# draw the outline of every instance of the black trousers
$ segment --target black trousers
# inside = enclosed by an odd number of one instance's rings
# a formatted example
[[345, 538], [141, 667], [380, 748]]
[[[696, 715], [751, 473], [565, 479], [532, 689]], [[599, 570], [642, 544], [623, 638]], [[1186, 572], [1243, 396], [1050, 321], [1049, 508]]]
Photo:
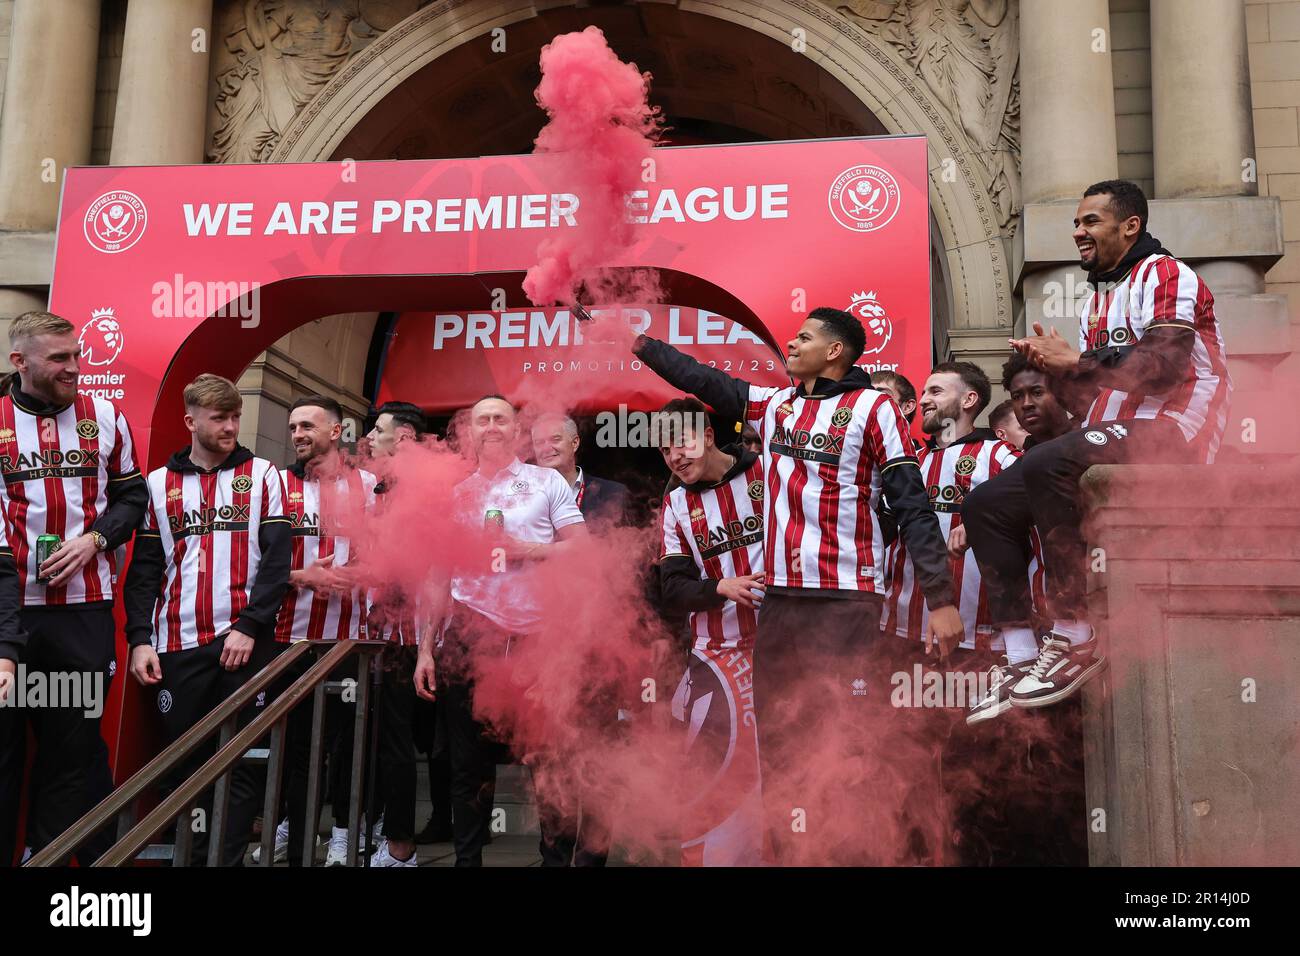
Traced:
[[[302, 866], [304, 834], [317, 832], [319, 819], [305, 822], [310, 767], [313, 703], [310, 694], [288, 716], [286, 728], [286, 753], [284, 791], [289, 827], [288, 832], [287, 861], [290, 866]], [[327, 749], [329, 760], [320, 780], [320, 797], [329, 789], [336, 826], [345, 826], [350, 794], [350, 774], [337, 763], [344, 762], [351, 767], [352, 722], [355, 713], [354, 706], [334, 695], [327, 695], [323, 714], [322, 747]], [[310, 655], [304, 655], [285, 674], [277, 690], [277, 696], [308, 671], [316, 660]], [[328, 678], [333, 681], [355, 678], [356, 668], [349, 664], [336, 669]]]
[[438, 657], [438, 696], [444, 707], [450, 767], [453, 838], [457, 867], [482, 867], [482, 850], [489, 841], [495, 794], [496, 763], [506, 754], [506, 748], [492, 737], [473, 713], [474, 667], [472, 655], [506, 654], [512, 637], [486, 618], [460, 605], [455, 605], [446, 627]]
[[414, 738], [414, 724], [416, 697], [413, 678], [417, 648], [394, 645], [385, 649], [381, 658], [382, 682], [379, 704], [378, 783], [384, 821], [383, 836], [390, 841], [411, 842], [415, 838], [416, 758]]
[[1094, 464], [1151, 463], [1184, 463], [1189, 453], [1181, 431], [1171, 422], [1160, 420], [1127, 420], [1068, 433], [1032, 448], [1014, 464], [966, 495], [962, 508], [962, 520], [986, 590], [992, 623], [997, 626], [1029, 626], [1032, 617], [1027, 575], [1030, 556], [1029, 530], [1036, 526], [1042, 544], [1046, 585], [1047, 617], [1058, 620], [1086, 619], [1087, 547], [1082, 533], [1079, 479]]
[[[99, 695], [97, 706], [33, 707], [0, 706], [0, 866], [9, 866], [17, 853], [18, 823], [26, 758], [27, 729], [30, 724], [36, 747], [31, 774], [26, 838], [33, 851], [40, 851], [102, 798], [106, 781], [111, 785], [106, 748], [100, 732], [100, 716], [87, 716], [87, 710], [102, 712], [112, 678], [109, 672], [114, 658], [114, 623], [110, 605], [89, 606], [76, 606], [20, 609], [19, 626], [29, 635], [23, 668], [27, 675], [75, 674], [84, 691], [86, 675]], [[78, 862], [87, 865], [107, 848], [100, 839], [86, 842]]]
[[[535, 788], [540, 834], [539, 848], [543, 867], [603, 867], [607, 863], [610, 835], [609, 828], [588, 801], [584, 801], [581, 794], [567, 795], [564, 799], [557, 794], [547, 794]], [[563, 755], [556, 754], [544, 759], [563, 760]], [[565, 810], [564, 807], [576, 807], [577, 811]]]
[[776, 863], [851, 863], [855, 860], [835, 860], [833, 843], [819, 839], [821, 821], [814, 819], [807, 825], [817, 832], [811, 837], [792, 826], [792, 816], [807, 812], [825, 786], [825, 759], [820, 760], [809, 746], [832, 735], [852, 746], [853, 737], [868, 732], [865, 717], [855, 712], [872, 700], [869, 696], [852, 697], [853, 683], [868, 674], [871, 646], [878, 640], [882, 601], [879, 596], [832, 597], [769, 591], [759, 615], [754, 652], [754, 696], [766, 823]]
[[431, 822], [434, 830], [450, 830], [452, 817], [450, 798], [450, 763], [443, 704], [441, 700], [430, 702], [416, 697], [413, 723], [416, 750], [425, 753], [431, 805]]
[[[160, 654], [162, 679], [155, 695], [167, 744], [171, 744], [272, 661], [287, 646], [267, 639], [257, 639], [249, 662], [236, 671], [226, 671], [219, 662], [225, 640], [216, 640], [197, 648]], [[265, 784], [265, 768], [240, 760], [230, 771], [229, 801], [223, 843], [222, 866], [240, 866], [251, 836], [253, 822], [261, 807]], [[202, 793], [194, 806], [203, 810], [202, 817], [195, 816], [191, 865], [205, 866], [208, 842], [208, 829], [212, 819], [213, 794], [210, 788]], [[215, 734], [176, 768], [171, 783], [173, 787], [191, 775], [216, 752], [219, 735]], [[241, 728], [255, 718], [265, 702], [264, 698], [244, 708], [237, 717]]]

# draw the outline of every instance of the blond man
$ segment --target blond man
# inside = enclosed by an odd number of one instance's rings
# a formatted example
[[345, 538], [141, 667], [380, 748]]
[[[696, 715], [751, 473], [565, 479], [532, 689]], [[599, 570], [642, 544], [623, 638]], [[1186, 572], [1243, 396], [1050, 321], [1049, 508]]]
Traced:
[[[99, 717], [115, 669], [112, 607], [117, 548], [129, 541], [148, 499], [126, 420], [110, 401], [78, 394], [80, 344], [72, 323], [50, 312], [28, 312], [15, 319], [9, 329], [10, 361], [17, 371], [0, 386], [0, 637], [0, 698], [17, 703], [17, 682], [42, 674], [93, 674], [99, 702], [81, 701], [82, 706], [0, 707], [0, 867], [13, 861], [28, 719], [38, 748], [32, 770], [28, 844], [38, 851], [79, 818], [111, 785]], [[94, 860], [94, 840], [82, 854]]]
[[[268, 663], [285, 645], [275, 642], [276, 617], [290, 582], [291, 534], [281, 479], [276, 466], [237, 443], [243, 401], [232, 381], [204, 373], [184, 389], [185, 423], [194, 440], [148, 476], [149, 500], [126, 581], [124, 598], [131, 673], [145, 688], [156, 688], [156, 702], [168, 743], [173, 742]], [[223, 862], [230, 866], [241, 862], [260, 796], [256, 772], [242, 763], [233, 773]], [[199, 767], [213, 752], [215, 742], [198, 750], [178, 773], [180, 780]], [[200, 832], [194, 840], [194, 862], [201, 862], [207, 839]], [[254, 707], [240, 716], [251, 720]]]

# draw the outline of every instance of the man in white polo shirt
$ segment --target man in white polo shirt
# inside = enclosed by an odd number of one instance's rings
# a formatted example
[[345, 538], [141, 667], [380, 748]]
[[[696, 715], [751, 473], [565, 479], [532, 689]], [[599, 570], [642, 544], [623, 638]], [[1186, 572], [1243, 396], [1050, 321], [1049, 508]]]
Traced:
[[[541, 628], [542, 618], [534, 572], [537, 563], [562, 553], [587, 531], [570, 486], [556, 470], [522, 463], [516, 455], [519, 433], [515, 409], [502, 396], [494, 395], [479, 400], [469, 412], [468, 436], [478, 469], [452, 489], [457, 521], [465, 525], [462, 541], [482, 541], [485, 530], [500, 550], [489, 558], [484, 548], [467, 547], [466, 564], [455, 569], [446, 588], [433, 595], [433, 617], [441, 617], [440, 605], [450, 597], [450, 606], [437, 657], [435, 684], [434, 633], [427, 633], [420, 644], [415, 677], [417, 693], [431, 701], [439, 693], [445, 707], [451, 767], [453, 834], [457, 866], [480, 866], [493, 806], [496, 758], [500, 750], [473, 715], [474, 662], [508, 653], [511, 644]], [[493, 567], [504, 556], [504, 566]]]

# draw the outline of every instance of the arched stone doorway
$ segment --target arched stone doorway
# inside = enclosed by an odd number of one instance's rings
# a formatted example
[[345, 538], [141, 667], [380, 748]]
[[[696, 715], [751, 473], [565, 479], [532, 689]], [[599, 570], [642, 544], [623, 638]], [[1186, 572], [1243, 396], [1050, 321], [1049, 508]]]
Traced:
[[652, 94], [680, 136], [694, 142], [920, 132], [929, 139], [937, 352], [975, 358], [1002, 351], [1014, 318], [1009, 250], [1018, 204], [1017, 7], [1002, 0], [822, 3], [804, 0], [683, 0], [591, 6], [519, 0], [442, 0], [423, 7], [389, 29], [349, 60], [284, 129], [268, 158], [280, 162], [463, 156], [527, 151], [544, 118], [533, 104], [539, 48], [557, 34], [596, 23], [619, 54], [655, 75]]

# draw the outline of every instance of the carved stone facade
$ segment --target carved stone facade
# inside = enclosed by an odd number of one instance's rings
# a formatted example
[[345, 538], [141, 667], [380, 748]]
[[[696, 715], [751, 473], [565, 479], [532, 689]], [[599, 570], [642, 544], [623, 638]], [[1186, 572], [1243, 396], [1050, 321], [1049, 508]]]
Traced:
[[245, 0], [221, 6], [214, 20], [221, 43], [213, 56], [215, 92], [209, 122], [212, 132], [206, 159], [212, 162], [266, 162], [288, 124], [321, 91], [348, 59], [419, 6], [419, 0]]
[[993, 198], [999, 226], [1008, 231], [1019, 213], [1019, 150], [1018, 3], [1008, 0], [822, 0], [890, 45], [909, 66], [942, 110], [947, 111], [965, 139], [968, 153], [984, 169], [983, 184]]

